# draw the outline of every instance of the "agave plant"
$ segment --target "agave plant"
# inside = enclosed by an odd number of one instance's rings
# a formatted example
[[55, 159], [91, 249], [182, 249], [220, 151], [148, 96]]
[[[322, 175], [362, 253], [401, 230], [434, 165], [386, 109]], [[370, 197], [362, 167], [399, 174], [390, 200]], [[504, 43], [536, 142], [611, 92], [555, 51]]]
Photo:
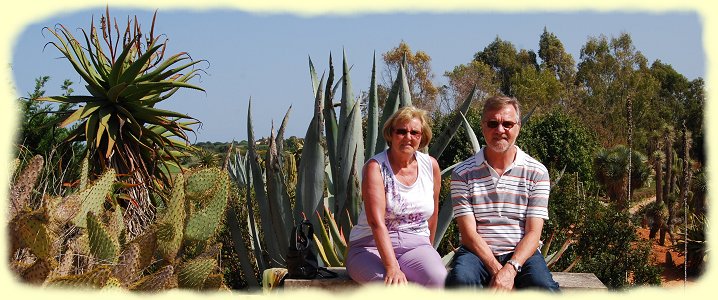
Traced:
[[201, 69], [193, 67], [201, 61], [193, 61], [185, 51], [165, 58], [166, 39], [154, 34], [156, 11], [148, 35], [143, 34], [138, 20], [128, 21], [124, 32], [120, 31], [116, 20], [112, 23], [108, 8], [101, 20], [99, 33], [92, 19], [89, 34], [82, 29], [82, 40], [78, 39], [62, 24], [46, 29], [57, 40], [47, 43], [59, 50], [85, 82], [89, 95], [79, 96], [59, 96], [43, 97], [36, 100], [76, 104], [75, 109], [59, 112], [63, 116], [57, 124], [61, 127], [79, 124], [64, 142], [85, 142], [90, 160], [91, 174], [99, 174], [108, 168], [128, 176], [127, 182], [132, 186], [126, 199], [141, 210], [141, 216], [153, 212], [147, 189], [156, 191], [172, 184], [171, 171], [179, 169], [178, 157], [190, 147], [187, 132], [194, 132], [190, 126], [199, 123], [195, 118], [176, 112], [155, 108], [156, 104], [168, 99], [181, 87], [203, 91], [200, 87], [188, 83]]
[[[401, 107], [412, 104], [404, 68], [400, 67], [384, 106], [380, 112], [375, 77], [375, 61], [373, 66], [367, 120], [367, 140], [363, 139], [359, 103], [352, 94], [348, 63], [345, 54], [342, 63], [342, 76], [334, 83], [334, 68], [330, 54], [328, 76], [318, 76], [310, 57], [309, 66], [314, 98], [314, 115], [307, 129], [299, 162], [296, 168], [296, 186], [276, 174], [279, 169], [289, 171], [290, 162], [282, 159], [280, 147], [283, 143], [282, 134], [287, 115], [276, 135], [271, 134], [269, 149], [262, 165], [255, 148], [250, 104], [247, 127], [248, 133], [248, 151], [244, 157], [238, 155], [228, 164], [231, 176], [238, 186], [248, 186], [246, 197], [247, 213], [247, 233], [251, 240], [245, 243], [237, 212], [229, 211], [230, 228], [237, 252], [243, 260], [241, 268], [249, 270], [255, 263], [260, 273], [283, 266], [287, 247], [287, 234], [293, 222], [305, 217], [312, 222], [316, 231], [315, 239], [318, 255], [326, 266], [343, 266], [346, 255], [347, 244], [345, 238], [356, 221], [361, 208], [360, 175], [361, 166], [367, 159], [386, 148], [386, 144], [379, 132], [379, 124], [383, 124], [389, 116]], [[438, 135], [429, 153], [438, 156], [450, 141], [461, 121], [462, 115], [457, 112], [451, 120], [457, 125]], [[451, 207], [449, 203], [441, 208], [440, 220], [443, 224], [435, 242], [437, 246], [451, 219]], [[466, 113], [473, 98], [473, 94], [461, 105], [460, 112]], [[285, 199], [294, 186], [294, 205]], [[340, 103], [334, 103], [333, 99], [341, 85]], [[253, 211], [255, 204], [259, 209], [259, 217], [255, 218]], [[265, 249], [269, 260], [264, 262], [261, 254]], [[251, 278], [247, 278], [249, 284], [259, 284]], [[273, 218], [280, 215], [285, 216], [281, 221]], [[257, 262], [251, 261], [252, 252]], [[443, 172], [449, 175], [450, 167]], [[339, 117], [334, 107], [339, 107]], [[478, 145], [474, 135], [473, 144]]]

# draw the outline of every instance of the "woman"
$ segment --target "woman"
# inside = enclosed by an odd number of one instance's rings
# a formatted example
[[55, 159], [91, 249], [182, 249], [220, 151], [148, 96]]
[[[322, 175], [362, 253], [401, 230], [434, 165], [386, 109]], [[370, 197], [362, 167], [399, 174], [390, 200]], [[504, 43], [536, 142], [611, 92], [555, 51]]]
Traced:
[[389, 148], [371, 158], [363, 167], [362, 194], [364, 208], [350, 234], [346, 266], [350, 277], [360, 283], [384, 281], [387, 286], [413, 282], [429, 287], [443, 287], [447, 272], [439, 255], [432, 245], [436, 229], [438, 214], [438, 200], [441, 181], [439, 165], [435, 159], [417, 150], [426, 146], [430, 142], [432, 135], [427, 113], [423, 110], [412, 107], [405, 107], [400, 109], [387, 120], [383, 128], [383, 134]]

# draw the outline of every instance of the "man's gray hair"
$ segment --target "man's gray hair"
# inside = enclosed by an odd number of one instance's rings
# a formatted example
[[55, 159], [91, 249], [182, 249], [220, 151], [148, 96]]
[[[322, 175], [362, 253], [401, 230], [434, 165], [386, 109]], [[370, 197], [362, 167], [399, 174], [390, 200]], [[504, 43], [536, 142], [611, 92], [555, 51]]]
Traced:
[[513, 97], [501, 96], [492, 96], [485, 100], [482, 111], [482, 121], [485, 121], [486, 112], [499, 109], [505, 106], [509, 105], [513, 106], [516, 111], [516, 115], [517, 119], [516, 122], [521, 123], [520, 105], [517, 99]]

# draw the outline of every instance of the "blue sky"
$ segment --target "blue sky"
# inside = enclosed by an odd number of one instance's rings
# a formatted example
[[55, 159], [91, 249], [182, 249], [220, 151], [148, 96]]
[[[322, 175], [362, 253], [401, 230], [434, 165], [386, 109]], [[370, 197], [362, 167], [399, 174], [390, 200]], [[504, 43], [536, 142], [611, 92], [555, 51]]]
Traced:
[[[704, 77], [707, 83], [708, 116], [713, 109], [712, 99], [716, 65], [717, 16], [713, 1], [664, 0], [660, 1], [593, 0], [493, 1], [446, 0], [440, 1], [375, 0], [353, 1], [319, 0], [294, 1], [178, 0], [167, 1], [127, 0], [34, 0], [13, 2], [0, 10], [0, 62], [4, 67], [0, 73], [1, 116], [0, 153], [9, 153], [17, 117], [13, 100], [30, 92], [36, 76], [49, 75], [54, 78], [48, 85], [48, 94], [58, 94], [62, 79], [74, 79], [76, 94], [86, 94], [67, 62], [55, 59], [59, 54], [50, 47], [43, 52], [42, 47], [49, 39], [42, 36], [41, 27], [62, 23], [72, 28], [87, 28], [91, 15], [99, 16], [108, 2], [115, 6], [111, 13], [117, 17], [137, 14], [141, 22], [149, 24], [151, 11], [159, 5], [157, 30], [168, 35], [170, 52], [187, 51], [196, 59], [208, 59], [211, 64], [202, 80], [197, 83], [206, 88], [208, 93], [190, 92], [179, 94], [168, 103], [168, 108], [189, 114], [205, 123], [197, 133], [197, 141], [245, 140], [247, 103], [250, 96], [254, 99], [253, 109], [255, 136], [268, 136], [272, 119], [278, 123], [289, 106], [294, 104], [287, 135], [303, 136], [310, 118], [311, 90], [306, 57], [310, 54], [320, 72], [327, 69], [327, 60], [330, 50], [338, 60], [343, 46], [353, 66], [352, 76], [355, 95], [367, 89], [373, 52], [382, 53], [394, 47], [403, 39], [415, 50], [422, 50], [431, 55], [437, 83], [441, 82], [443, 72], [469, 60], [497, 36], [512, 42], [519, 48], [536, 50], [543, 27], [556, 34], [576, 60], [581, 47], [589, 36], [616, 36], [622, 32], [630, 32], [635, 46], [651, 61], [661, 59], [689, 78]], [[657, 290], [664, 297], [704, 296], [714, 280], [714, 272], [707, 272], [703, 281], [687, 289]], [[23, 296], [49, 296], [45, 290], [22, 289]], [[0, 271], [0, 283], [14, 282], [8, 271]], [[5, 167], [0, 166], [0, 180], [9, 181]], [[715, 130], [708, 130], [707, 145], [712, 145]], [[706, 128], [713, 129], [713, 118], [706, 118]], [[11, 285], [10, 294], [17, 295], [15, 285]], [[168, 4], [182, 7], [173, 9]], [[5, 188], [0, 193], [4, 198]]]
[[[183, 10], [161, 7], [158, 12], [155, 32], [169, 36], [168, 53], [187, 52], [195, 59], [206, 59], [209, 64], [201, 64], [207, 73], [192, 82], [206, 89], [206, 93], [190, 90], [181, 92], [160, 106], [192, 116], [204, 122], [193, 141], [226, 141], [246, 139], [246, 120], [249, 97], [252, 98], [255, 137], [269, 136], [272, 120], [277, 127], [287, 109], [292, 106], [286, 135], [303, 137], [310, 120], [313, 102], [307, 57], [311, 57], [320, 75], [328, 69], [328, 56], [332, 53], [336, 67], [340, 67], [342, 50], [346, 51], [348, 60], [353, 67], [351, 73], [354, 95], [368, 90], [373, 52], [377, 53], [378, 69], [382, 69], [381, 54], [398, 45], [404, 39], [414, 51], [423, 50], [431, 56], [435, 82], [440, 85], [445, 83], [444, 72], [460, 64], [469, 62], [474, 53], [481, 50], [497, 37], [513, 43], [517, 48], [537, 51], [539, 38], [545, 27], [562, 41], [566, 49], [578, 63], [580, 49], [590, 37], [615, 37], [625, 32], [630, 34], [637, 49], [651, 61], [658, 59], [669, 64], [690, 79], [706, 76], [706, 54], [703, 48], [703, 25], [699, 14], [694, 11], [669, 11], [665, 12], [627, 11], [602, 12], [590, 10], [567, 12], [558, 11], [532, 12], [476, 12], [410, 13], [398, 11], [349, 15], [323, 15], [307, 17], [288, 13], [253, 13], [236, 9]], [[65, 78], [74, 81], [75, 95], [87, 94], [79, 77], [53, 46], [42, 47], [53, 38], [41, 29], [61, 22], [69, 28], [88, 28], [93, 14], [97, 23], [104, 10], [102, 6], [53, 15], [24, 25], [12, 47], [12, 74], [17, 94], [24, 96], [31, 91], [36, 77], [48, 74], [52, 79], [47, 85], [47, 95], [61, 94], [59, 87]], [[110, 14], [121, 22], [136, 14], [147, 31], [151, 22], [152, 9], [115, 9], [111, 8]]]

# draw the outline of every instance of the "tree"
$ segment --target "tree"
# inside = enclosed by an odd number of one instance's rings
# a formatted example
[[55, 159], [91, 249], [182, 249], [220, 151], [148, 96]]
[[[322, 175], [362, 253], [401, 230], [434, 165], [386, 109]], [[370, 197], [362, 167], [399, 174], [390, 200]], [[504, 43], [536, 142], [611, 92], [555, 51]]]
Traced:
[[[476, 91], [475, 98], [482, 99], [495, 94], [499, 91], [500, 82], [496, 74], [490, 66], [480, 61], [472, 60], [471, 62], [454, 67], [452, 71], [446, 71], [444, 74], [449, 80], [448, 90], [451, 94], [453, 101], [451, 101], [448, 111], [452, 110], [462, 101], [468, 97], [473, 88], [476, 87]], [[480, 105], [477, 101], [474, 106], [478, 107]]]
[[606, 193], [610, 200], [614, 202], [619, 210], [623, 211], [628, 209], [630, 199], [627, 198], [628, 171], [629, 155], [631, 156], [630, 163], [631, 161], [631, 188], [632, 191], [642, 187], [646, 182], [650, 173], [646, 156], [635, 150], [631, 151], [624, 145], [618, 145], [612, 148], [599, 150], [594, 159], [594, 167], [596, 178], [605, 188]]
[[[434, 75], [431, 68], [431, 57], [426, 53], [420, 50], [413, 53], [406, 42], [402, 41], [398, 46], [388, 51], [382, 55], [384, 61], [386, 65], [383, 89], [388, 92], [399, 69], [399, 65], [405, 58], [406, 64], [405, 68], [410, 90], [413, 105], [431, 112], [436, 111], [438, 107], [437, 102], [439, 91], [432, 81]], [[379, 98], [384, 99], [381, 92]]]
[[533, 157], [542, 162], [548, 169], [559, 172], [563, 169], [566, 174], [576, 173], [580, 180], [586, 183], [594, 182], [592, 161], [594, 154], [598, 147], [597, 137], [576, 117], [556, 109], [545, 115], [533, 118], [528, 123], [523, 125], [517, 143], [523, 149]]
[[[61, 143], [69, 134], [69, 130], [65, 128], [57, 128], [52, 125], [59, 121], [59, 117], [51, 112], [63, 112], [72, 108], [72, 104], [66, 104], [55, 106], [48, 104], [42, 104], [36, 100], [45, 94], [44, 87], [51, 77], [47, 76], [36, 77], [34, 91], [28, 94], [28, 98], [19, 98], [20, 116], [20, 126], [16, 140], [18, 151], [14, 156], [23, 157], [32, 157], [36, 155], [41, 155], [45, 158], [46, 162], [40, 182], [45, 185], [44, 189], [53, 194], [61, 193], [61, 183], [69, 178], [77, 178], [76, 174], [79, 168], [80, 154], [83, 148], [81, 145]], [[73, 92], [71, 80], [65, 80], [61, 87], [66, 97]]]
[[660, 87], [656, 98], [651, 107], [653, 113], [650, 116], [652, 121], [654, 120], [660, 123], [668, 122], [675, 128], [679, 128], [685, 120], [687, 126], [693, 133], [692, 156], [696, 158], [703, 164], [705, 160], [703, 153], [703, 113], [705, 109], [703, 80], [699, 78], [690, 82], [686, 77], [674, 70], [672, 66], [657, 60], [652, 63], [650, 69], [650, 73], [658, 82]]
[[512, 78], [521, 71], [522, 68], [532, 68], [537, 71], [539, 68], [536, 58], [536, 54], [532, 51], [523, 50], [517, 51], [514, 45], [507, 41], [502, 40], [497, 36], [495, 40], [481, 51], [477, 52], [474, 56], [474, 60], [481, 62], [491, 67], [497, 75], [500, 83], [500, 90], [504, 95], [511, 96], [515, 96], [515, 92], [512, 85]]
[[538, 54], [541, 61], [540, 67], [542, 71], [551, 73], [561, 84], [563, 88], [556, 95], [560, 104], [566, 106], [571, 106], [575, 95], [575, 89], [576, 66], [573, 57], [565, 51], [564, 47], [560, 40], [552, 33], [548, 32], [544, 26], [544, 31], [540, 37]]
[[650, 75], [646, 59], [633, 45], [630, 35], [623, 33], [618, 37], [609, 39], [603, 35], [598, 38], [591, 37], [581, 50], [581, 62], [579, 63], [576, 81], [580, 88], [578, 96], [582, 105], [577, 105], [577, 113], [588, 123], [590, 127], [604, 137], [602, 146], [607, 147], [628, 141], [625, 126], [627, 117], [626, 102], [627, 98], [631, 97], [634, 120], [636, 120], [635, 143], [636, 148], [643, 148], [648, 142], [648, 136], [656, 124], [655, 120], [651, 118], [651, 101], [657, 96], [658, 88], [658, 82]]

